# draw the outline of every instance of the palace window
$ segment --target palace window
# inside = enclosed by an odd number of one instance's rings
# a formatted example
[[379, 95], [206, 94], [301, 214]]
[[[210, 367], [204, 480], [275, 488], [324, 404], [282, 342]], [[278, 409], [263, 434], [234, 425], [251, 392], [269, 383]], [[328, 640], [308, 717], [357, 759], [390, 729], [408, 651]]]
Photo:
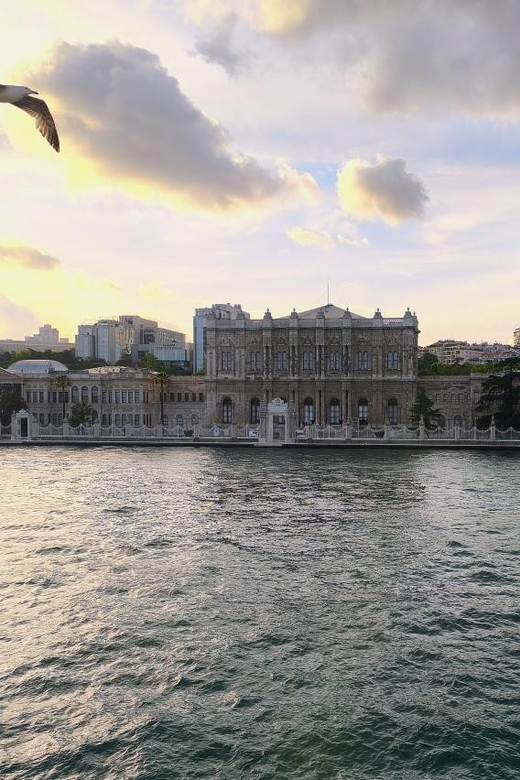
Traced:
[[391, 398], [388, 402], [387, 407], [387, 420], [390, 425], [398, 425], [398, 403], [395, 398]]
[[287, 370], [288, 366], [288, 357], [287, 352], [283, 351], [277, 352], [277, 370]]
[[179, 414], [177, 415], [176, 416], [176, 426], [181, 427], [185, 426], [184, 425], [184, 420], [183, 415]]
[[78, 402], [79, 400], [79, 389], [77, 386], [73, 386], [71, 390], [71, 397], [72, 403]]
[[334, 350], [329, 353], [329, 370], [340, 370], [341, 366], [341, 354], [339, 350]]
[[329, 421], [331, 425], [340, 425], [340, 404], [338, 399], [334, 398], [335, 399], [331, 399], [329, 407]]
[[314, 421], [314, 403], [312, 398], [308, 397], [304, 399], [303, 414], [303, 424], [312, 424]]
[[139, 414], [135, 414], [134, 417], [134, 427], [139, 427], [140, 423]]
[[232, 424], [232, 415], [233, 413], [232, 402], [230, 398], [224, 398], [222, 405], [222, 420], [223, 424]]
[[114, 392], [114, 401], [117, 405], [118, 404], [120, 403], [121, 395], [121, 391], [117, 390], [115, 391]]
[[367, 351], [358, 351], [358, 370], [369, 370], [369, 357]]
[[223, 351], [221, 354], [221, 369], [224, 371], [232, 371], [232, 353], [229, 351]]
[[134, 399], [135, 403], [139, 403], [140, 401], [140, 392], [139, 390], [135, 390], [134, 393]]
[[127, 391], [123, 390], [122, 392], [121, 390], [121, 400], [123, 404], [126, 404], [127, 402]]
[[261, 371], [261, 365], [260, 352], [256, 351], [257, 352], [251, 351], [250, 354], [250, 367], [251, 371]]
[[99, 390], [97, 386], [93, 386], [91, 390], [91, 401], [94, 405], [99, 403]]
[[358, 416], [360, 424], [365, 425], [368, 423], [368, 403], [367, 399], [363, 398], [358, 401]]
[[177, 395], [177, 402], [182, 402], [182, 393], [178, 392]]
[[315, 350], [308, 350], [303, 352], [303, 357], [302, 355], [303, 363], [303, 370], [315, 370]]
[[120, 414], [115, 414], [115, 425], [116, 427], [120, 427], [121, 425], [121, 418]]
[[260, 400], [257, 398], [252, 398], [250, 404], [250, 424], [257, 425], [260, 421]]
[[399, 355], [397, 351], [389, 351], [387, 354], [387, 370], [399, 370]]
[[191, 396], [191, 400], [192, 402], [196, 402], [197, 400], [197, 395], [196, 393], [192, 393]]
[[190, 418], [190, 424], [192, 427], [198, 425], [199, 423], [199, 416], [196, 414], [192, 414]]
[[84, 401], [88, 402], [89, 398], [89, 396], [88, 387], [84, 386], [82, 386], [81, 391], [81, 400]]
[[199, 402], [203, 402], [204, 398], [204, 397], [203, 393], [199, 393], [198, 396], [198, 400]]
[[189, 393], [185, 392], [187, 393], [184, 393], [184, 400], [185, 402], [189, 402], [189, 397], [190, 399]]

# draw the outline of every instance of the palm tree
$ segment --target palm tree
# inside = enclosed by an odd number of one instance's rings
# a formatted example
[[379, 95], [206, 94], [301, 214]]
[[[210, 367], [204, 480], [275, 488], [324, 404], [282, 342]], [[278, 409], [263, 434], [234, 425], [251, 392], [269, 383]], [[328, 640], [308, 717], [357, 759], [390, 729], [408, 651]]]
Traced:
[[61, 394], [62, 400], [62, 420], [65, 421], [65, 389], [71, 386], [71, 381], [68, 376], [64, 374], [59, 374], [54, 380], [54, 386], [58, 389]]
[[161, 425], [164, 425], [164, 387], [168, 384], [169, 378], [168, 372], [163, 369], [158, 371], [153, 372], [153, 380], [155, 384], [159, 386], [160, 392], [160, 408], [161, 412], [160, 417]]
[[72, 427], [77, 427], [80, 425], [92, 425], [96, 419], [97, 413], [89, 403], [85, 400], [74, 403], [71, 409], [71, 413], [69, 418], [69, 422]]

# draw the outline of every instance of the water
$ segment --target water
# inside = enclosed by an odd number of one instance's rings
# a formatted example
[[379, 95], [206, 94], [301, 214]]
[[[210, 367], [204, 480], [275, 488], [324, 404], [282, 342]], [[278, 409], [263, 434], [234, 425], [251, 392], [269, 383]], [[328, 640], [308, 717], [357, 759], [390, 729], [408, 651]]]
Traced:
[[335, 779], [519, 778], [520, 772], [520, 536], [516, 498], [520, 463], [517, 453], [328, 451], [110, 450], [0, 448], [2, 499], [0, 530], [0, 776], [9, 780], [218, 778]]

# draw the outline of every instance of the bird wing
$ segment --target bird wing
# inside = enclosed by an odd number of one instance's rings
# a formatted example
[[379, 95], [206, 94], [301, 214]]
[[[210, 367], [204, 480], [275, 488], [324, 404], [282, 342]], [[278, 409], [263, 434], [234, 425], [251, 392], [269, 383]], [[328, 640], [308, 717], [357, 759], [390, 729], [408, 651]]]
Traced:
[[45, 101], [31, 96], [25, 96], [20, 100], [11, 104], [25, 111], [30, 115], [35, 118], [35, 123], [37, 128], [42, 135], [57, 152], [59, 152], [60, 146], [57, 130], [52, 116]]

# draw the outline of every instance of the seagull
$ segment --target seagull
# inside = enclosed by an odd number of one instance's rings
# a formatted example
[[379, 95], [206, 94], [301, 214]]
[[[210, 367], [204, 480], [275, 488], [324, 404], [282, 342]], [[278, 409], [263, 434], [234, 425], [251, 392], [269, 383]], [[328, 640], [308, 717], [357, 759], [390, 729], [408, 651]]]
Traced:
[[41, 99], [30, 96], [39, 93], [25, 86], [4, 85], [0, 85], [0, 103], [9, 103], [25, 111], [31, 116], [35, 118], [35, 123], [37, 128], [42, 135], [58, 153], [60, 148], [58, 133], [53, 118], [46, 103]]

